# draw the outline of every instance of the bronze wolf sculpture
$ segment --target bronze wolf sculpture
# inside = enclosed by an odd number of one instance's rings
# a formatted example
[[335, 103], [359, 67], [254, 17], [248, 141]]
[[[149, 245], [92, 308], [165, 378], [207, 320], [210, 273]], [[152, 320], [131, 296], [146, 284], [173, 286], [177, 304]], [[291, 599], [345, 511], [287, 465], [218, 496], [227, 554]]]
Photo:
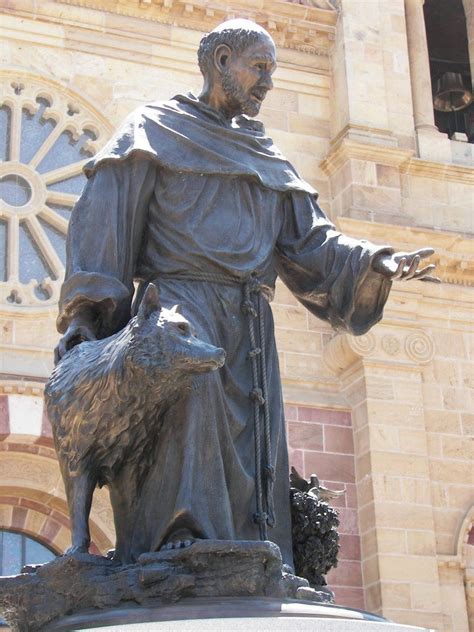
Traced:
[[132, 562], [129, 544], [133, 530], [135, 509], [141, 486], [153, 459], [154, 447], [159, 439], [160, 419], [163, 412], [191, 383], [193, 375], [217, 369], [224, 364], [224, 350], [197, 339], [188, 321], [180, 314], [177, 306], [171, 309], [161, 308], [157, 286], [149, 285], [137, 314], [123, 330], [105, 339], [79, 344], [68, 352], [54, 370], [45, 388], [45, 399], [66, 492], [72, 528], [72, 546], [66, 553], [87, 552], [90, 544], [89, 515], [95, 486], [109, 486], [117, 538], [115, 558], [124, 563]]

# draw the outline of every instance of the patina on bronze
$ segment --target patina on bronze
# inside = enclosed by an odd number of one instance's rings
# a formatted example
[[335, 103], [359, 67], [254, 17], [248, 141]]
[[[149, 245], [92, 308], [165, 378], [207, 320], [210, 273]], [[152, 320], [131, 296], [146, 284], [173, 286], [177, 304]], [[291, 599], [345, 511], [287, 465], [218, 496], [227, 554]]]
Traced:
[[[267, 31], [245, 19], [226, 22], [202, 39], [198, 56], [205, 83], [199, 96], [179, 95], [165, 103], [153, 103], [140, 108], [130, 116], [106, 147], [84, 167], [89, 181], [74, 210], [68, 234], [66, 278], [61, 293], [58, 329], [64, 334], [55, 353], [58, 360], [77, 343], [114, 334], [131, 320], [150, 281], [159, 285], [163, 305], [182, 304], [184, 317], [195, 326], [199, 339], [227, 351], [224, 368], [195, 378], [191, 389], [161, 413], [159, 437], [151, 464], [134, 504], [135, 518], [126, 546], [116, 553], [121, 562], [135, 561], [143, 553], [190, 544], [197, 539], [256, 540], [265, 537], [279, 545], [284, 563], [293, 566], [287, 452], [280, 380], [270, 301], [278, 275], [308, 311], [337, 327], [359, 336], [380, 320], [393, 279], [433, 280], [430, 266], [420, 269], [420, 260], [432, 253], [430, 248], [411, 253], [394, 253], [391, 248], [353, 239], [338, 233], [317, 204], [317, 193], [280, 153], [259, 122], [254, 120], [272, 83], [276, 63], [275, 46]], [[73, 551], [87, 551], [88, 536], [82, 532], [73, 542]], [[134, 282], [140, 283], [133, 307]], [[133, 487], [123, 493], [136, 494]]]

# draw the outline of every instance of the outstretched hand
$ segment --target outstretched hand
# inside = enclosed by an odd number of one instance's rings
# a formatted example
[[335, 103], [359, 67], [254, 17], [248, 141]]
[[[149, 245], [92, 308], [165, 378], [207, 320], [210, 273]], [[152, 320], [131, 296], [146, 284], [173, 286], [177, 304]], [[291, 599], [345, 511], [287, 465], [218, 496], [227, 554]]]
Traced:
[[420, 268], [421, 260], [431, 256], [435, 251], [431, 248], [425, 248], [410, 253], [398, 252], [393, 254], [381, 253], [373, 260], [372, 265], [373, 270], [381, 274], [391, 280], [409, 280], [413, 279], [423, 281], [437, 283], [442, 282], [439, 278], [430, 274], [435, 269], [435, 265], [431, 264]]

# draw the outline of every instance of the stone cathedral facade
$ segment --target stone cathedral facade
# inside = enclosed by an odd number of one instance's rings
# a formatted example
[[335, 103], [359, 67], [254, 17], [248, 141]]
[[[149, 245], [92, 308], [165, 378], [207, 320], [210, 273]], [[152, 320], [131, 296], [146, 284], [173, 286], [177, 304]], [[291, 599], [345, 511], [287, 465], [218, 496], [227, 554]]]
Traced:
[[[307, 313], [280, 283], [274, 303], [292, 465], [309, 476], [313, 471], [330, 487], [347, 491], [337, 502], [341, 519], [341, 563], [327, 578], [339, 603], [374, 611], [396, 621], [454, 632], [474, 630], [474, 496], [472, 436], [474, 432], [474, 347], [473, 318], [474, 104], [470, 103], [474, 65], [474, 9], [471, 0], [237, 0], [230, 2], [199, 0], [0, 0], [0, 573], [17, 572], [22, 562], [46, 560], [67, 548], [70, 536], [65, 497], [41, 393], [52, 366], [58, 293], [64, 271], [66, 230], [71, 210], [83, 186], [82, 166], [105, 142], [124, 117], [138, 105], [201, 87], [195, 54], [201, 36], [226, 18], [246, 17], [261, 23], [276, 40], [279, 66], [260, 116], [269, 134], [303, 176], [319, 191], [321, 204], [337, 227], [348, 234], [407, 251], [431, 245], [443, 284], [396, 283], [382, 322], [362, 338], [336, 333]], [[111, 511], [105, 489], [96, 494], [91, 519], [94, 551], [105, 552], [114, 542]], [[458, 81], [458, 93], [466, 101], [454, 112], [453, 91], [443, 92], [447, 79]], [[448, 108], [434, 110], [434, 95]]]

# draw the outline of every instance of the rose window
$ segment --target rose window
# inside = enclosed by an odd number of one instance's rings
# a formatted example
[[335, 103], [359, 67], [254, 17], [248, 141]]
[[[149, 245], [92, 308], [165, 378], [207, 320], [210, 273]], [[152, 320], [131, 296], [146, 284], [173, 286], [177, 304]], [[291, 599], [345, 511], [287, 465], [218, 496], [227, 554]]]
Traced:
[[49, 305], [57, 301], [64, 274], [66, 233], [72, 209], [85, 183], [82, 167], [104, 142], [108, 130], [82, 99], [59, 91], [38, 80], [17, 78], [13, 81], [11, 75], [0, 79], [0, 302], [5, 305]]

